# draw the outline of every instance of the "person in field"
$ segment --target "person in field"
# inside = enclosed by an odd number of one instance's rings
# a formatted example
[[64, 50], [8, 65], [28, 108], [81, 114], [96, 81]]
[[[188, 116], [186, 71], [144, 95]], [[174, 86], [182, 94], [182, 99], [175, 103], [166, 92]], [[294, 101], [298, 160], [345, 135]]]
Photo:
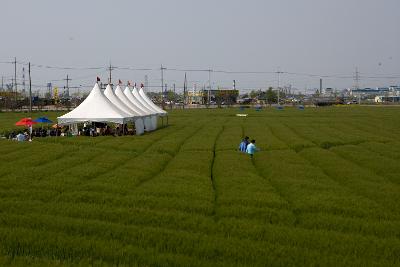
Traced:
[[249, 143], [246, 149], [246, 153], [250, 155], [250, 156], [252, 159], [254, 154], [257, 150], [258, 151], [260, 150], [256, 147], [255, 142], [257, 142], [253, 139], [252, 141], [251, 139], [250, 145]]
[[16, 140], [20, 142], [26, 141], [25, 140], [25, 135], [21, 132], [16, 136]]
[[242, 141], [239, 146], [239, 151], [244, 152], [242, 153], [246, 153], [246, 149], [249, 143], [249, 138], [247, 135]]

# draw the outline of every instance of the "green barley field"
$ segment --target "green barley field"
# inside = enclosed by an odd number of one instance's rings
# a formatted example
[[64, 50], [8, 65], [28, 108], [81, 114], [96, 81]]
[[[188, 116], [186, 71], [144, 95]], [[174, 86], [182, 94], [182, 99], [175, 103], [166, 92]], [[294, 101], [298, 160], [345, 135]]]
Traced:
[[[249, 117], [236, 117], [237, 109], [195, 110], [177, 110], [170, 113], [169, 126], [143, 136], [107, 137], [79, 137], [37, 138], [31, 143], [19, 143], [0, 139], [0, 266], [400, 266], [400, 107], [330, 107], [299, 110], [292, 108], [277, 110], [271, 108], [260, 111], [245, 110]], [[260, 150], [253, 160], [236, 150], [244, 134], [255, 139]], [[27, 115], [22, 113], [0, 113], [0, 132], [14, 128], [13, 123]], [[45, 113], [53, 119], [59, 114]]]

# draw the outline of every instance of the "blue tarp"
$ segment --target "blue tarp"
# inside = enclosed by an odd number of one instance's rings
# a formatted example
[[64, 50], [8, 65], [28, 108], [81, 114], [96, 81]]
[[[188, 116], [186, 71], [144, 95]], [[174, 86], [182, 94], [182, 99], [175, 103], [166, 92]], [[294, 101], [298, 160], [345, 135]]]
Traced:
[[38, 123], [52, 123], [52, 121], [45, 117], [41, 117], [34, 120], [34, 121]]

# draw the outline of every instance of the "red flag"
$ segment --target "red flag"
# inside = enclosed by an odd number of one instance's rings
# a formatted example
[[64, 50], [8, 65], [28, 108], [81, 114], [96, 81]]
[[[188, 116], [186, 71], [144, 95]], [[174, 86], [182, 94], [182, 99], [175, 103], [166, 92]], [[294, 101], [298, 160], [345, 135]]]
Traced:
[[100, 79], [97, 75], [97, 80], [96, 78], [97, 82], [100, 82]]
[[118, 84], [122, 84], [122, 82], [119, 78]]
[[134, 84], [134, 87], [136, 87], [136, 81]]
[[131, 85], [130, 81], [128, 81], [127, 84], [129, 87]]
[[141, 84], [141, 88], [144, 88], [144, 84], [142, 82]]

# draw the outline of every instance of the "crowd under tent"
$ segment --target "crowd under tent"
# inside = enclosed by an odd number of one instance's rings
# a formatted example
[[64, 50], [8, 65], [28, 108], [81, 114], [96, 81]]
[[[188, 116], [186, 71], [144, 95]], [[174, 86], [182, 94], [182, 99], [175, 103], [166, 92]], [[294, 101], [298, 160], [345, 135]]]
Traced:
[[136, 131], [137, 135], [143, 134], [144, 130], [144, 127], [143, 116], [132, 109], [123, 103], [115, 94], [112, 88], [111, 89], [111, 85], [107, 85], [106, 90], [105, 88], [104, 94], [112, 103], [120, 109], [128, 114], [132, 117], [135, 124]]
[[145, 131], [152, 131], [153, 129], [150, 116], [152, 115], [143, 111], [132, 103], [126, 96], [123, 92], [119, 85], [115, 88], [114, 94], [123, 102], [123, 103], [134, 111], [142, 116], [144, 121]]

